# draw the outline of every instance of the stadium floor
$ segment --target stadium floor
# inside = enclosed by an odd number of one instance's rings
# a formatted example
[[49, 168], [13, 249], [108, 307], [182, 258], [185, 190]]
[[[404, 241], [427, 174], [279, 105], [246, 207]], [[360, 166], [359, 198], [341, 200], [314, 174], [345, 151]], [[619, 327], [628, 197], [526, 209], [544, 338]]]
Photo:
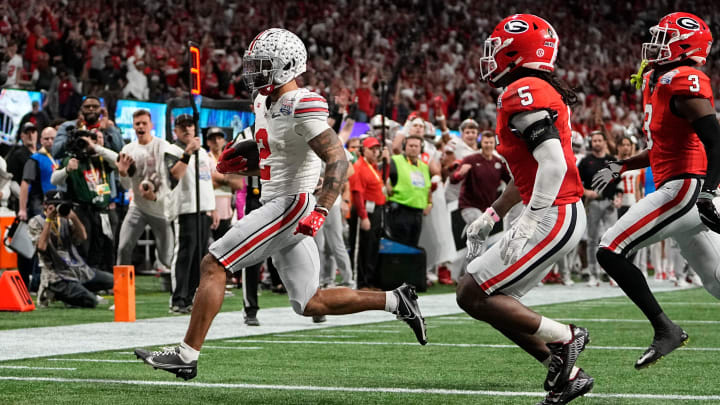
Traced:
[[[142, 319], [132, 323], [118, 322], [107, 322], [49, 327], [16, 329], [0, 331], [0, 341], [2, 345], [0, 352], [0, 361], [140, 347], [177, 344], [184, 335], [190, 316], [169, 316], [160, 318]], [[242, 311], [222, 312], [215, 319], [208, 335], [207, 340], [262, 335], [383, 322], [393, 320], [394, 316], [381, 310], [341, 316], [329, 316], [327, 322], [315, 325], [310, 318], [298, 316], [288, 307], [277, 308], [263, 309], [259, 314], [262, 324], [258, 327], [248, 327], [243, 324], [243, 315]], [[567, 287], [560, 285], [546, 285], [532, 290], [522, 300], [527, 306], [534, 306], [622, 296], [622, 291], [606, 284], [600, 287], [588, 288], [582, 285]], [[430, 317], [462, 313], [455, 300], [455, 294], [423, 295], [419, 301], [424, 317]], [[680, 290], [667, 283], [651, 285], [656, 292]]]

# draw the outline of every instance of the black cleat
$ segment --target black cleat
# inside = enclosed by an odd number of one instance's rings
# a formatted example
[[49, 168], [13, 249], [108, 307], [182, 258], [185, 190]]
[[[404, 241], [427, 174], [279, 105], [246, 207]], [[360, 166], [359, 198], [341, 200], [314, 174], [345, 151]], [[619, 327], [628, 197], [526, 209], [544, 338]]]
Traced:
[[260, 323], [256, 316], [253, 316], [245, 315], [244, 319], [244, 323], [249, 326], [260, 326]]
[[313, 322], [316, 323], [323, 323], [327, 321], [327, 319], [325, 315], [313, 315], [312, 318]]
[[426, 326], [425, 321], [420, 311], [417, 301], [418, 297], [415, 291], [415, 287], [405, 283], [393, 291], [398, 300], [398, 309], [392, 313], [397, 314], [397, 319], [405, 321], [415, 333], [417, 339], [421, 345], [427, 345]]
[[561, 343], [548, 343], [547, 345], [551, 352], [551, 361], [548, 369], [548, 373], [544, 385], [545, 391], [562, 390], [567, 383], [571, 372], [579, 355], [590, 341], [588, 329], [569, 324], [572, 334], [572, 338], [569, 343], [565, 344]]
[[594, 385], [594, 378], [588, 375], [580, 368], [574, 378], [570, 379], [562, 390], [558, 392], [554, 391], [549, 392], [544, 400], [538, 403], [537, 405], [548, 405], [567, 404], [576, 398], [584, 395], [592, 389]]
[[640, 358], [635, 362], [635, 368], [639, 370], [651, 366], [676, 349], [686, 345], [689, 341], [689, 336], [685, 331], [678, 327], [676, 331], [672, 332], [667, 335], [661, 336], [655, 335], [652, 343]]
[[194, 378], [197, 374], [197, 361], [192, 361], [188, 363], [184, 362], [180, 357], [179, 352], [179, 347], [167, 347], [162, 351], [156, 351], [152, 352], [142, 349], [135, 349], [134, 352], [138, 359], [142, 359], [146, 363], [157, 369], [161, 369], [173, 373], [179, 378], [186, 380]]

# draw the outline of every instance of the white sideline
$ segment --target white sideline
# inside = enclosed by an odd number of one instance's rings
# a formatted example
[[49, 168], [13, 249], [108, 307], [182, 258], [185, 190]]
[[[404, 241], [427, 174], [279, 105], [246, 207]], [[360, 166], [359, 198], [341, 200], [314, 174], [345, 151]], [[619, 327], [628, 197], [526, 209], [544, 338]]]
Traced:
[[[17, 329], [0, 331], [0, 361], [133, 348], [177, 344], [185, 333], [190, 316], [174, 316], [139, 320], [133, 323], [107, 322], [51, 327]], [[289, 307], [261, 309], [258, 316], [262, 326], [250, 327], [244, 325], [242, 312], [221, 312], [215, 319], [207, 337], [209, 339], [223, 339], [319, 329], [323, 328], [384, 322], [396, 320], [392, 314], [382, 311], [372, 311], [349, 315], [328, 317], [328, 323], [314, 324], [311, 318], [299, 316]], [[530, 306], [573, 302], [601, 298], [625, 296], [620, 289], [604, 286], [595, 288], [546, 285], [532, 290], [521, 301]], [[418, 301], [425, 317], [457, 314], [464, 312], [456, 305], [455, 294], [422, 295]], [[676, 287], [665, 284], [652, 286], [654, 291], [678, 291]], [[405, 329], [408, 341], [415, 341], [411, 330]]]
[[[0, 380], [69, 383], [98, 384], [114, 384], [152, 386], [178, 386], [200, 388], [251, 389], [274, 390], [307, 391], [352, 392], [358, 392], [414, 394], [465, 395], [471, 396], [514, 397], [542, 397], [547, 394], [543, 392], [523, 392], [501, 391], [471, 390], [427, 389], [422, 389], [371, 387], [348, 387], [304, 386], [253, 384], [203, 383], [168, 381], [117, 380], [56, 378], [42, 377], [10, 377], [0, 376]], [[590, 393], [585, 397], [606, 398], [676, 400], [684, 400], [703, 401], [720, 400], [720, 395], [673, 395], [618, 393]]]
[[[389, 345], [394, 346], [413, 346], [417, 344], [406, 342], [389, 342], [367, 341], [333, 341], [291, 340], [276, 340], [246, 339], [240, 340], [230, 339], [224, 341], [227, 343], [249, 343], [272, 344], [287, 344], [310, 345], [314, 344], [327, 345], [376, 345], [385, 346]], [[465, 343], [429, 343], [425, 346], [476, 348], [489, 348], [516, 349], [521, 350], [517, 345], [507, 344], [487, 344]], [[610, 350], [623, 350], [644, 351], [648, 347], [610, 346], [600, 346], [588, 345], [585, 349]], [[682, 347], [675, 350], [692, 351], [720, 351], [720, 347]]]

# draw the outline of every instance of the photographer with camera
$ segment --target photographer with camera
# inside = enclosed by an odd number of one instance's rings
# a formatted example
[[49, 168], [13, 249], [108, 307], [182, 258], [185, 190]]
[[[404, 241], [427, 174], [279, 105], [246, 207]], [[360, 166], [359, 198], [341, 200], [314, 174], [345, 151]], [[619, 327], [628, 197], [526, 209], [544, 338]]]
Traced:
[[61, 169], [54, 171], [51, 180], [53, 184], [58, 186], [67, 185], [67, 196], [75, 205], [74, 209], [83, 224], [88, 237], [78, 247], [79, 252], [86, 260], [88, 265], [112, 274], [114, 262], [114, 236], [108, 209], [111, 199], [111, 173], [116, 167], [117, 153], [103, 146], [104, 142], [102, 133], [71, 129], [68, 133], [68, 139], [66, 143], [66, 157], [62, 160]]
[[92, 308], [96, 307], [101, 298], [94, 293], [100, 290], [111, 290], [114, 284], [112, 274], [94, 269], [88, 265], [77, 251], [76, 246], [87, 239], [86, 229], [72, 208], [72, 204], [63, 192], [55, 190], [45, 193], [43, 205], [43, 213], [35, 216], [29, 220], [29, 232], [38, 254], [42, 275], [39, 297], [40, 305], [46, 305], [48, 299], [52, 297], [69, 305]]
[[66, 154], [66, 143], [70, 140], [69, 133], [74, 129], [84, 130], [92, 132], [102, 133], [106, 147], [112, 151], [119, 152], [124, 145], [121, 132], [109, 118], [107, 110], [102, 106], [99, 98], [90, 94], [82, 102], [79, 119], [67, 121], [61, 125], [58, 129], [57, 135], [53, 145], [52, 152], [53, 156], [58, 159], [64, 158]]

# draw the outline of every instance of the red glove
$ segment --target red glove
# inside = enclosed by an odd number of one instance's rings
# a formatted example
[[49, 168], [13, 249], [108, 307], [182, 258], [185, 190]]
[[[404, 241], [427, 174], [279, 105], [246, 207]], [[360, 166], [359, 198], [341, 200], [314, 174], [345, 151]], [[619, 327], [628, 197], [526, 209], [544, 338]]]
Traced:
[[318, 231], [325, 221], [328, 212], [326, 208], [320, 207], [316, 207], [309, 215], [305, 217], [300, 220], [294, 234], [302, 233], [309, 236], [314, 237]]
[[241, 140], [235, 142], [229, 143], [224, 149], [217, 163], [217, 169], [219, 173], [228, 174], [258, 170], [259, 156], [257, 146], [254, 140]]

